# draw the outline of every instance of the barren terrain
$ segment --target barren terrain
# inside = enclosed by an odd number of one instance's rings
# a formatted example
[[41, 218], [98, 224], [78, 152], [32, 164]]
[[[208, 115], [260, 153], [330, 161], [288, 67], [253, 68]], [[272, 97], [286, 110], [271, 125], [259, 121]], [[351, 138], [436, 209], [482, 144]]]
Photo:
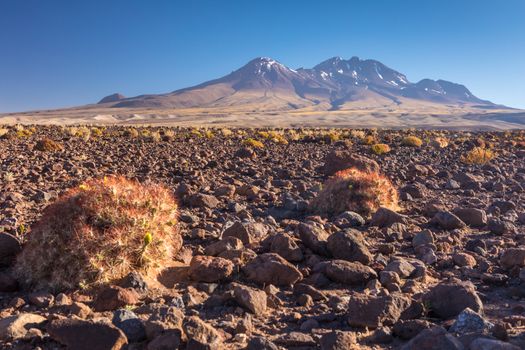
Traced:
[[[284, 129], [269, 131], [250, 129], [211, 129], [119, 126], [79, 127], [56, 126], [6, 127], [0, 143], [0, 347], [6, 349], [122, 349], [285, 349], [524, 349], [525, 343], [525, 140], [523, 132], [398, 131], [375, 129], [356, 130]], [[84, 180], [113, 175], [166, 185], [180, 203], [177, 227], [184, 244], [173, 261], [150, 275], [135, 274], [107, 285], [59, 291], [26, 289], [12, 272], [14, 260], [45, 208], [69, 188], [78, 188]], [[334, 154], [342, 155], [342, 164], [377, 164], [399, 193], [399, 210], [380, 209], [368, 216], [347, 211], [331, 216], [316, 213], [310, 206], [331, 174]], [[405, 127], [415, 125], [436, 128], [513, 128], [520, 124], [474, 117], [464, 118], [432, 116], [374, 117], [333, 113], [328, 115], [306, 114], [295, 116], [244, 114], [243, 126], [346, 126]], [[234, 113], [228, 116], [185, 112], [177, 116], [158, 116], [149, 109], [118, 118], [102, 108], [94, 118], [74, 111], [2, 116], [1, 122], [51, 123], [141, 124], [146, 113], [148, 122], [164, 125], [242, 125]], [[465, 159], [474, 148], [492, 156], [481, 164], [471, 164]], [[62, 146], [51, 150], [36, 144], [47, 137]], [[387, 144], [391, 151], [383, 154], [372, 153], [372, 144]], [[421, 146], [406, 145], [405, 136], [416, 136], [424, 142]]]

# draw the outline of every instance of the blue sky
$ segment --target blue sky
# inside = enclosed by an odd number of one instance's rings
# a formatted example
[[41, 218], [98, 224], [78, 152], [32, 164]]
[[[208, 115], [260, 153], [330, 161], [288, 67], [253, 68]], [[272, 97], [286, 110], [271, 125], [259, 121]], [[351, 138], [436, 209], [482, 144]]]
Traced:
[[225, 75], [256, 56], [270, 56], [293, 68], [310, 67], [332, 56], [373, 58], [407, 75], [411, 82], [424, 78], [443, 79], [465, 84], [478, 97], [515, 107], [525, 107], [525, 0], [451, 0], [301, 1], [267, 1], [141, 0], [0, 0], [0, 112], [17, 111], [79, 105], [95, 102], [106, 95], [119, 91], [127, 96], [171, 91]]

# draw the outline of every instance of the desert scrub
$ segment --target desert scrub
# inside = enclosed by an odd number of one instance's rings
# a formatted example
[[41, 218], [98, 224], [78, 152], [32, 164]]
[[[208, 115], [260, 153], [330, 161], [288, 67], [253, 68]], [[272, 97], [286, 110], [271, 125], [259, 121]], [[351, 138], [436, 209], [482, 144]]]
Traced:
[[223, 137], [229, 137], [233, 135], [233, 134], [232, 130], [226, 128], [222, 128], [221, 130], [220, 128], [220, 133], [221, 133]]
[[366, 135], [364, 131], [362, 130], [355, 130], [355, 129], [350, 131], [350, 136], [356, 139], [357, 139], [361, 140], [365, 138]]
[[252, 138], [249, 138], [243, 141], [244, 146], [245, 145], [254, 148], [260, 148], [260, 149], [264, 148], [264, 144], [260, 141], [256, 140]]
[[390, 152], [390, 146], [386, 144], [375, 144], [371, 146], [371, 148], [372, 152], [377, 155], [381, 155]]
[[6, 135], [8, 134], [9, 130], [10, 129], [4, 128], [0, 128], [0, 138], [2, 138]]
[[45, 138], [38, 140], [35, 145], [35, 149], [42, 152], [55, 152], [63, 150], [63, 146], [59, 143], [49, 138]]
[[337, 215], [346, 211], [354, 211], [366, 217], [370, 217], [380, 207], [385, 207], [394, 210], [399, 209], [398, 204], [398, 194], [388, 178], [376, 172], [367, 172], [359, 170], [355, 168], [350, 168], [336, 173], [334, 176], [327, 180], [319, 194], [314, 198], [310, 204], [310, 209], [316, 213], [331, 216]]
[[474, 148], [461, 157], [461, 159], [464, 163], [474, 165], [485, 164], [494, 158], [495, 158], [495, 154], [492, 150], [479, 147], [474, 147]]
[[91, 136], [97, 138], [103, 136], [103, 133], [104, 129], [98, 127], [95, 127], [91, 128]]
[[372, 145], [377, 142], [375, 136], [371, 135], [367, 135], [361, 140], [364, 145]]
[[206, 130], [203, 132], [203, 136], [208, 139], [212, 139], [214, 136], [214, 134], [212, 130]]
[[146, 274], [171, 261], [182, 245], [182, 240], [175, 227], [177, 220], [177, 204], [169, 189], [159, 184], [143, 184], [120, 177], [106, 177], [102, 179], [90, 180], [68, 191], [55, 202], [45, 209], [41, 218], [32, 228], [28, 236], [28, 240], [15, 265], [15, 272], [21, 282], [28, 287], [39, 289], [61, 290], [114, 281], [123, 277], [133, 270], [138, 270]]
[[401, 142], [401, 143], [403, 146], [414, 147], [421, 147], [423, 143], [423, 141], [419, 138], [415, 136], [406, 136]]
[[126, 137], [133, 138], [137, 138], [139, 137], [139, 133], [137, 129], [133, 128], [128, 128], [123, 131], [123, 136]]

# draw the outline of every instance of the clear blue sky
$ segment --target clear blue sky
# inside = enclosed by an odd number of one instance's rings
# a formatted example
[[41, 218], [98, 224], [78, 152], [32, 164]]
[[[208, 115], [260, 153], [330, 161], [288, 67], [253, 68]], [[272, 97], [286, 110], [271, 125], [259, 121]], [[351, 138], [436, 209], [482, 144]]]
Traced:
[[310, 67], [332, 56], [374, 58], [407, 75], [412, 82], [423, 78], [444, 79], [465, 84], [476, 96], [511, 106], [525, 108], [525, 0], [459, 0], [293, 1], [147, 0], [0, 0], [0, 112], [15, 111], [79, 105], [95, 102], [106, 95], [119, 91], [127, 96], [171, 91], [225, 75], [256, 56], [270, 56], [293, 68]]

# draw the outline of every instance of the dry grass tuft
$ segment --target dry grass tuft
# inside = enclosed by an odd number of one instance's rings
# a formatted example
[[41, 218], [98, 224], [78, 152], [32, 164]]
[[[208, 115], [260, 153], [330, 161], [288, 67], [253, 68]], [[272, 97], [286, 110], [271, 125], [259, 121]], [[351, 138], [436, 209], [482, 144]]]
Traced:
[[264, 148], [264, 144], [260, 141], [256, 140], [252, 138], [249, 138], [243, 141], [244, 146], [245, 145], [254, 148], [260, 148], [260, 149]]
[[340, 214], [345, 211], [353, 211], [367, 217], [374, 213], [380, 207], [385, 207], [394, 210], [399, 209], [398, 204], [398, 194], [388, 178], [376, 172], [367, 172], [361, 171], [355, 168], [351, 168], [338, 172], [323, 185], [323, 189], [311, 203], [311, 208], [314, 212], [331, 216]]
[[415, 136], [407, 136], [401, 142], [403, 146], [416, 147], [421, 147], [423, 143], [423, 141], [419, 138]]
[[71, 189], [63, 196], [45, 209], [41, 218], [31, 230], [27, 242], [15, 265], [16, 273], [22, 283], [36, 289], [61, 290], [108, 282], [124, 277], [131, 271], [137, 269], [146, 273], [170, 261], [182, 246], [182, 240], [175, 227], [177, 220], [177, 204], [169, 189], [157, 184], [143, 184], [120, 177], [106, 177], [102, 179], [91, 180], [75, 188]]
[[461, 159], [464, 163], [474, 165], [485, 164], [494, 158], [495, 158], [495, 154], [492, 150], [479, 147], [474, 147], [474, 148], [461, 157]]
[[36, 146], [35, 144], [35, 149], [42, 152], [55, 152], [63, 150], [63, 146], [59, 143], [51, 139], [47, 138], [43, 138], [43, 139], [37, 141]]
[[375, 144], [371, 146], [371, 151], [377, 155], [381, 155], [387, 153], [391, 151], [390, 146], [386, 144]]

